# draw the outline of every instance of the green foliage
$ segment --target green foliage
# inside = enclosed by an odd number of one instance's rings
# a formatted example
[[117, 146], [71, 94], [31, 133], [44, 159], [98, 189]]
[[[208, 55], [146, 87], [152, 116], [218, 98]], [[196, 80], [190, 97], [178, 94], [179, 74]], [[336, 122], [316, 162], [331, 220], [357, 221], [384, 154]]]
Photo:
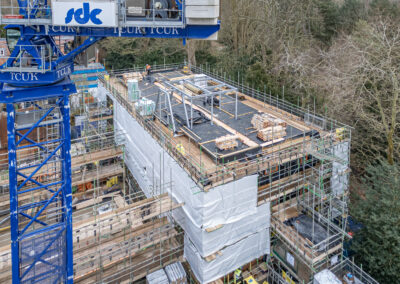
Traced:
[[105, 57], [107, 68], [122, 69], [131, 68], [135, 66], [144, 66], [147, 64], [158, 64], [184, 62], [185, 54], [182, 43], [176, 40], [172, 40], [140, 39], [114, 38], [110, 38], [101, 42], [100, 45], [105, 52]]
[[356, 234], [353, 243], [353, 248], [357, 253], [357, 259], [363, 264], [363, 268], [371, 274], [382, 284], [387, 283], [387, 284], [398, 283], [400, 267], [400, 168], [399, 164], [391, 166], [386, 161], [381, 161], [377, 166], [367, 168], [367, 173], [363, 181], [365, 188], [365, 196], [354, 196], [355, 200], [351, 209], [352, 215], [360, 222], [364, 225], [360, 233]]
[[5, 25], [0, 25], [0, 36], [1, 38], [5, 38], [6, 36], [6, 34]]
[[210, 52], [204, 49], [199, 49], [201, 50], [196, 50], [196, 59], [197, 65], [205, 65], [206, 63], [209, 65], [216, 65], [218, 61], [218, 58], [210, 53]]
[[259, 89], [263, 89], [263, 86], [266, 85], [270, 88], [272, 84], [271, 79], [268, 75], [263, 67], [260, 63], [256, 63], [252, 65], [247, 68], [246, 72], [246, 76], [245, 76], [247, 83], [251, 86], [255, 86], [255, 88]]
[[371, 6], [370, 15], [374, 16], [375, 15], [383, 15], [392, 17], [395, 19], [399, 19], [400, 15], [400, 5], [398, 1], [384, 0], [373, 0], [371, 4]]
[[331, 0], [319, 0], [315, 2], [320, 12], [322, 19], [322, 25], [313, 25], [313, 33], [315, 37], [319, 39], [326, 44], [330, 44], [332, 40], [340, 31], [344, 31], [348, 33], [351, 33], [356, 24], [360, 19], [364, 18], [366, 14], [365, 7], [361, 0], [345, 0], [344, 3], [340, 6]]
[[290, 89], [289, 90], [285, 90], [285, 94], [283, 96], [283, 90], [282, 86], [286, 84], [284, 82], [285, 78], [284, 74], [277, 76], [272, 73], [267, 73], [263, 67], [258, 61], [248, 67], [245, 73], [245, 84], [246, 84], [260, 91], [264, 91], [264, 89], [266, 93], [271, 93], [271, 95], [281, 98], [284, 96], [286, 101], [293, 101], [293, 95]]
[[317, 6], [320, 11], [323, 21], [321, 26], [319, 26], [317, 30], [314, 30], [315, 37], [323, 41], [323, 42], [330, 43], [332, 37], [336, 35], [338, 29], [339, 17], [340, 19], [339, 9], [336, 3], [331, 0], [322, 0], [317, 2]]
[[363, 18], [365, 18], [366, 14], [365, 6], [363, 4], [360, 0], [346, 0], [339, 10], [339, 22], [338, 22], [340, 29], [346, 32], [347, 33], [351, 33], [359, 20]]

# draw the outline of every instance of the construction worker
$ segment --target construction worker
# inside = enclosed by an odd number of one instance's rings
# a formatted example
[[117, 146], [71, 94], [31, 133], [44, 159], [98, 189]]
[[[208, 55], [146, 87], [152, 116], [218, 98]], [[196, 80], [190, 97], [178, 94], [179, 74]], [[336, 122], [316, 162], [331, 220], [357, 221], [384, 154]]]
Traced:
[[234, 283], [242, 283], [243, 279], [242, 275], [242, 271], [241, 268], [239, 268], [235, 270], [234, 275]]
[[147, 75], [150, 75], [151, 71], [151, 66], [148, 64], [146, 64], [146, 67], [145, 67]]

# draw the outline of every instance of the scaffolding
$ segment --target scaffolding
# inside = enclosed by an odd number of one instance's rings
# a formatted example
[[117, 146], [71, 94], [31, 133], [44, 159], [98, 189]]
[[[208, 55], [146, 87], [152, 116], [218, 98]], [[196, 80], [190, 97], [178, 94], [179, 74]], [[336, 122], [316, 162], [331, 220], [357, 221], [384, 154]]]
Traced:
[[375, 280], [360, 267], [356, 265], [353, 261], [348, 258], [344, 258], [344, 259], [332, 267], [330, 270], [332, 272], [339, 278], [337, 279], [343, 280], [346, 275], [350, 273], [354, 278], [356, 282], [356, 283], [373, 284], [377, 284], [379, 283]]
[[[80, 115], [79, 133], [71, 142], [71, 175], [73, 191], [74, 271], [74, 281], [84, 283], [116, 283], [127, 283], [144, 277], [147, 273], [181, 259], [183, 252], [183, 233], [172, 221], [171, 212], [182, 205], [174, 203], [165, 193], [148, 200], [125, 167], [123, 142], [125, 134], [114, 130], [112, 116], [108, 111], [109, 105], [94, 98], [85, 101], [85, 97], [91, 96], [83, 87], [80, 94], [76, 94], [80, 103], [71, 108], [73, 120]], [[0, 154], [0, 183], [1, 187], [0, 202], [0, 283], [11, 283], [10, 219], [9, 214], [10, 203], [8, 181], [8, 153]], [[43, 102], [37, 105], [23, 104], [18, 105], [18, 112], [22, 115], [16, 117], [18, 125], [23, 125], [24, 121], [35, 120], [48, 106]], [[27, 137], [39, 141], [53, 141], [58, 131], [54, 119], [43, 120], [41, 131], [35, 131]], [[40, 162], [47, 157], [41, 150], [21, 149], [19, 153], [21, 162], [28, 170], [31, 164]], [[52, 183], [59, 175], [59, 167], [49, 166], [37, 172], [36, 179], [45, 184]], [[18, 197], [20, 206], [43, 198], [36, 193], [28, 191]], [[58, 218], [57, 211], [48, 208], [40, 221], [48, 223]], [[159, 181], [155, 192], [164, 192], [166, 187], [173, 186]], [[36, 186], [28, 183], [27, 189]], [[103, 124], [97, 123], [104, 120]]]
[[[183, 65], [161, 65], [152, 67], [157, 81], [147, 83], [158, 86], [149, 97], [155, 94], [157, 107], [153, 116], [141, 116], [129, 100], [126, 87], [121, 78], [129, 73], [141, 79], [143, 69], [139, 68], [112, 72], [109, 81], [100, 76], [98, 83], [108, 90], [113, 96], [158, 143], [172, 156], [197, 184], [202, 190], [207, 191], [214, 187], [254, 174], [258, 175], [259, 184], [258, 205], [270, 202], [272, 207], [272, 227], [277, 238], [310, 269], [309, 277], [328, 265], [333, 256], [342, 258], [342, 245], [344, 240], [350, 237], [347, 233], [347, 215], [349, 164], [349, 153], [351, 138], [351, 127], [288, 103], [265, 92], [261, 92], [229, 79], [225, 75], [214, 73], [200, 67], [191, 66], [192, 76], [180, 71]], [[211, 125], [214, 121], [214, 94], [208, 92], [214, 87], [224, 90], [218, 97], [233, 96], [236, 111], [232, 114], [232, 121], [243, 114], [237, 111], [238, 98], [242, 103], [286, 121], [288, 125], [296, 126], [301, 132], [292, 138], [262, 145], [262, 150], [248, 153], [244, 156], [237, 153], [228, 156], [218, 155], [205, 147], [192, 131], [193, 96], [205, 101], [210, 97], [212, 102], [209, 110], [200, 110], [207, 114]], [[176, 103], [183, 104], [183, 120], [179, 129], [174, 121], [176, 117]], [[311, 235], [304, 234], [296, 222], [303, 222], [312, 231]], [[201, 78], [207, 83], [202, 86], [195, 80]], [[308, 282], [309, 278], [301, 280]], [[174, 94], [176, 101], [172, 101]]]
[[[151, 66], [158, 81], [148, 81], [149, 92], [141, 95], [157, 98], [153, 115], [141, 115], [129, 97], [123, 78], [123, 74], [132, 74], [143, 79], [142, 68], [112, 72], [109, 80], [103, 73], [99, 74], [98, 84], [109, 91], [112, 95], [193, 180], [197, 186], [188, 190], [188, 194], [198, 195], [198, 190], [206, 192], [213, 188], [250, 175], [258, 175], [258, 207], [270, 202], [272, 210], [272, 218], [274, 261], [268, 262], [266, 270], [270, 281], [287, 281], [281, 271], [291, 275], [293, 281], [307, 283], [315, 273], [332, 265], [332, 258], [342, 264], [343, 241], [351, 236], [347, 235], [349, 156], [351, 133], [350, 127], [287, 103], [267, 93], [258, 91], [201, 67], [191, 66], [191, 75], [181, 71], [183, 65]], [[72, 178], [74, 205], [74, 277], [77, 282], [125, 283], [144, 277], [147, 273], [180, 259], [183, 253], [183, 232], [173, 221], [172, 211], [180, 206], [164, 193], [173, 191], [173, 182], [165, 183], [162, 179], [152, 182], [152, 188], [140, 189], [124, 162], [125, 156], [124, 141], [126, 134], [115, 130], [111, 108], [112, 101], [97, 96], [88, 90], [86, 81], [82, 80], [80, 92], [71, 98], [72, 125], [77, 137], [72, 140]], [[238, 133], [238, 145], [245, 148], [229, 149], [230, 153], [213, 149], [196, 137], [194, 124], [199, 117], [193, 114], [194, 110], [202, 112], [207, 119], [202, 122], [214, 126], [221, 118], [218, 114], [227, 112], [233, 122], [244, 116], [238, 105], [249, 107], [281, 119], [298, 130], [287, 129], [289, 138], [268, 143], [258, 142], [262, 146], [243, 141], [256, 130], [251, 128], [242, 133]], [[0, 156], [0, 245], [3, 249], [1, 255], [0, 279], [5, 282], [10, 280], [9, 223], [8, 162], [7, 153]], [[56, 139], [58, 129], [50, 123], [41, 130], [30, 134], [37, 141]], [[21, 105], [19, 122], [31, 120], [42, 111], [33, 105]], [[25, 150], [20, 153], [26, 166], [47, 158], [42, 152]], [[50, 183], [57, 175], [56, 169], [49, 167], [40, 174], [40, 178]], [[302, 263], [310, 272], [300, 273], [292, 264], [293, 257]], [[21, 205], [38, 197], [31, 192], [20, 197]], [[205, 101], [206, 107], [202, 108], [195, 105], [195, 100]], [[176, 116], [178, 103], [182, 108], [181, 117]], [[49, 212], [48, 218], [56, 218]], [[155, 197], [148, 199], [148, 193]]]

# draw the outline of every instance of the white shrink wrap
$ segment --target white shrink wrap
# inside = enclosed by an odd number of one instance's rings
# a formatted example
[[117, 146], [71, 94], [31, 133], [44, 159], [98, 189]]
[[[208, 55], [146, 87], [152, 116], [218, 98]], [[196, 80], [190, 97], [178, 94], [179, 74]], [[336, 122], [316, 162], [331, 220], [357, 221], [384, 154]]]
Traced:
[[257, 258], [270, 253], [270, 234], [269, 229], [265, 229], [260, 232], [249, 236], [232, 245], [221, 250], [212, 261], [206, 261], [199, 253], [193, 244], [187, 236], [185, 236], [185, 240], [184, 253], [185, 257], [189, 263], [194, 274], [200, 283], [208, 283], [216, 280]]

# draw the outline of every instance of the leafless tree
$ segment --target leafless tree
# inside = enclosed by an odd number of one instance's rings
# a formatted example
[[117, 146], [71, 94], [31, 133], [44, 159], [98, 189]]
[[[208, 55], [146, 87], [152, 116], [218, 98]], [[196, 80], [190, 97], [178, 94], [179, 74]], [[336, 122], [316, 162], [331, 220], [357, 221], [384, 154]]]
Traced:
[[360, 22], [351, 36], [342, 37], [325, 56], [325, 70], [322, 82], [325, 86], [326, 92], [330, 94], [328, 107], [337, 115], [341, 113], [345, 117], [356, 127], [355, 141], [358, 152], [367, 160], [373, 160], [377, 155], [386, 154], [388, 162], [392, 164], [399, 158], [400, 142], [400, 96], [400, 75], [399, 71], [400, 65], [400, 22], [388, 19], [378, 18], [374, 23]]

